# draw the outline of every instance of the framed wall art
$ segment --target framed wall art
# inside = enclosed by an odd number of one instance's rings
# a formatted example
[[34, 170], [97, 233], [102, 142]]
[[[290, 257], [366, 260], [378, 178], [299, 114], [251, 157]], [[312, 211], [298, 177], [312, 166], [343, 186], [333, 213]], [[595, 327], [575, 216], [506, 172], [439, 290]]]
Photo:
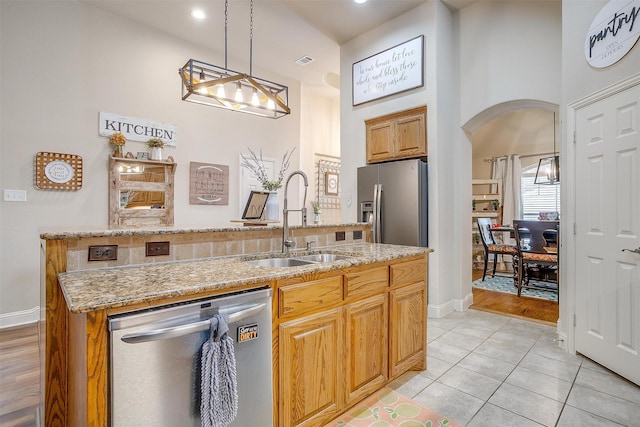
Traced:
[[82, 189], [83, 167], [82, 157], [78, 155], [60, 153], [44, 152], [39, 152], [35, 155], [34, 176], [34, 185], [37, 189], [44, 190], [52, 190], [75, 191]]
[[211, 164], [195, 162], [190, 162], [190, 169], [189, 192], [189, 204], [212, 205], [228, 205], [229, 197], [229, 166], [225, 165]]
[[419, 87], [424, 86], [424, 34], [354, 63], [352, 67], [352, 102], [354, 106]]
[[325, 172], [325, 185], [324, 187], [325, 191], [325, 195], [334, 196], [339, 196], [339, 176], [338, 172], [333, 172]]
[[245, 207], [242, 219], [260, 219], [262, 216], [268, 198], [270, 193], [268, 192], [251, 191], [249, 198]]

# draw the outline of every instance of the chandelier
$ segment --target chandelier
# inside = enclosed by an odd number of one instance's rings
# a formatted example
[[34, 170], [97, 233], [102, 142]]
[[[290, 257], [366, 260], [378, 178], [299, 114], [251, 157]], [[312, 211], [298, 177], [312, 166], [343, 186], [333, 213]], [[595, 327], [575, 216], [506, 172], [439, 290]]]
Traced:
[[555, 111], [554, 114], [554, 123], [553, 152], [553, 156], [540, 159], [533, 184], [552, 185], [557, 185], [560, 181], [560, 162], [559, 157], [556, 153], [556, 139], [555, 134], [556, 130], [555, 121]]
[[182, 81], [182, 100], [215, 107], [276, 119], [291, 113], [288, 104], [288, 87], [253, 76], [252, 71], [253, 10], [253, 0], [250, 1], [250, 65], [248, 74], [235, 71], [227, 67], [228, 0], [225, 0], [224, 53], [224, 67], [217, 66], [193, 59], [189, 59], [185, 65], [178, 71]]

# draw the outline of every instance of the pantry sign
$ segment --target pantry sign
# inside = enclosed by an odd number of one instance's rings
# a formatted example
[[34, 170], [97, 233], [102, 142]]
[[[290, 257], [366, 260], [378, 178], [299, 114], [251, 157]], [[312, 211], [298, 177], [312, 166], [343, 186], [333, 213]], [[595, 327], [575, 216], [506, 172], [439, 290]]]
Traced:
[[640, 0], [611, 0], [602, 8], [593, 21], [586, 36], [584, 48], [586, 58], [589, 64], [596, 68], [603, 68], [614, 64], [623, 58], [633, 47], [640, 37]]

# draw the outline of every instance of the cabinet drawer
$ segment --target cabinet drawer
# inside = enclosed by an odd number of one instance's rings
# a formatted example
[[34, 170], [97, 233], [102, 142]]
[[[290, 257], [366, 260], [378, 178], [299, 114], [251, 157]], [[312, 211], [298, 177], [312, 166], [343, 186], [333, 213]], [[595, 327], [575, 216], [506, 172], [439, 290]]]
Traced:
[[391, 286], [405, 285], [422, 281], [426, 281], [427, 267], [427, 262], [425, 258], [415, 260], [396, 264], [390, 266], [391, 272]]
[[281, 287], [278, 292], [279, 298], [279, 316], [290, 316], [305, 313], [320, 307], [338, 303], [342, 301], [342, 275], [328, 278], [291, 285]]
[[360, 296], [374, 293], [377, 291], [382, 290], [388, 287], [388, 266], [383, 266], [370, 269], [366, 269], [359, 271], [345, 274], [345, 297], [349, 297]]

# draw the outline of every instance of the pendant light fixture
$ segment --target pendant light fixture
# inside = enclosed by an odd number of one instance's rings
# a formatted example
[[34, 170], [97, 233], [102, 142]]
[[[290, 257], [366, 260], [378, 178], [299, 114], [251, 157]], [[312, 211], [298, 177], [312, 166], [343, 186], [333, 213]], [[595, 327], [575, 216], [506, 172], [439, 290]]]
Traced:
[[189, 60], [179, 71], [182, 82], [182, 100], [225, 109], [233, 111], [237, 111], [275, 119], [290, 114], [290, 109], [288, 105], [288, 87], [253, 76], [252, 71], [253, 10], [253, 0], [250, 1], [250, 61], [248, 74], [235, 71], [227, 68], [228, 0], [225, 1], [224, 50], [224, 68], [193, 59]]
[[553, 156], [540, 159], [536, 174], [533, 184], [552, 185], [560, 184], [559, 155], [556, 155], [556, 116], [554, 111], [554, 121], [553, 126], [554, 130], [553, 143]]

